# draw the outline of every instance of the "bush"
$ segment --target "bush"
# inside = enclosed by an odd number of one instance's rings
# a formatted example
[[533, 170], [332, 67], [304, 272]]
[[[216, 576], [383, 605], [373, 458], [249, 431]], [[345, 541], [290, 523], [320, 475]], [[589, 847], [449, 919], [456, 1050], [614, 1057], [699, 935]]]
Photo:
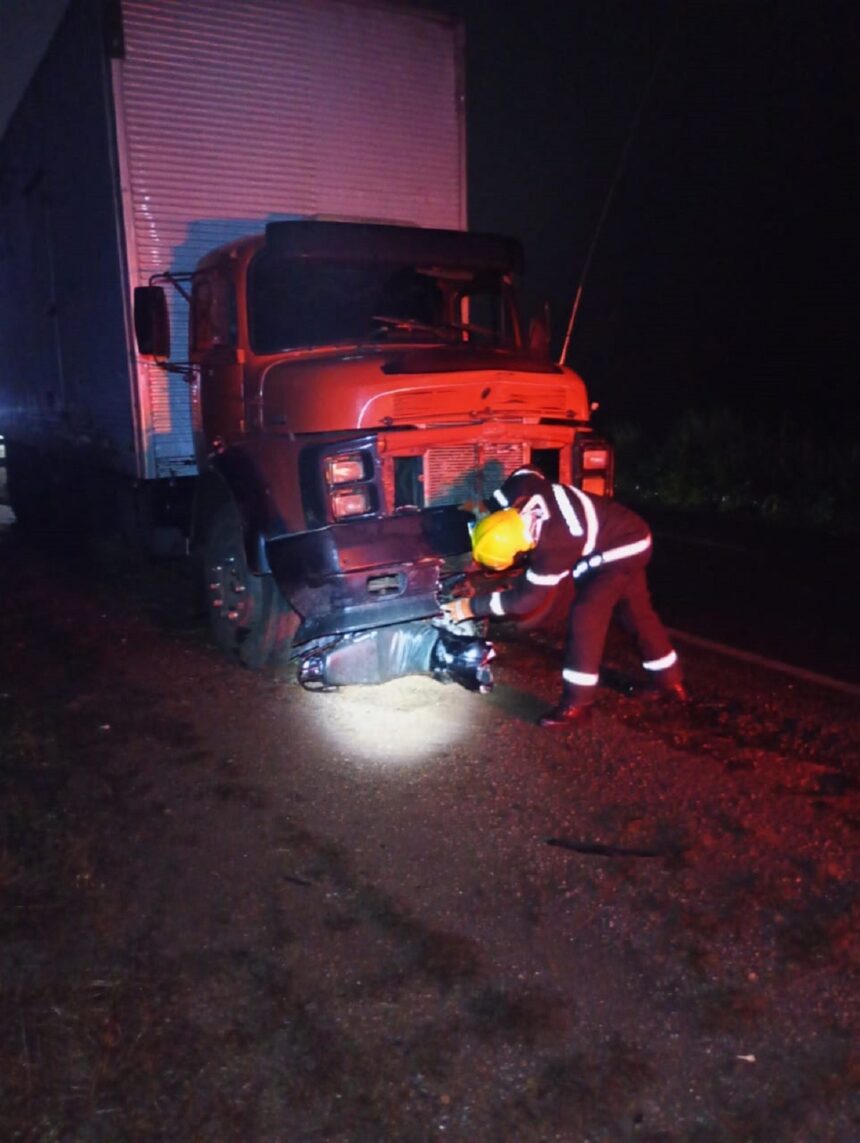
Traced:
[[676, 421], [655, 431], [633, 423], [620, 423], [609, 430], [616, 446], [616, 485], [619, 498], [652, 503], [675, 509], [744, 513], [775, 522], [844, 532], [860, 529], [860, 508], [856, 491], [860, 484], [860, 444], [847, 425], [838, 437], [797, 425], [787, 414], [774, 423], [751, 423], [729, 408], [709, 411], [685, 410]]

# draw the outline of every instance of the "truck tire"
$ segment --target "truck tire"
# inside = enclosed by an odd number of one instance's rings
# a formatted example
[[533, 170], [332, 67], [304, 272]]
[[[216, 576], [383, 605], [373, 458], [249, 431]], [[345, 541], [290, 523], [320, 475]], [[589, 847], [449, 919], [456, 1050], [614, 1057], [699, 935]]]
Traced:
[[203, 550], [203, 584], [211, 629], [215, 642], [224, 652], [253, 671], [287, 659], [299, 621], [298, 616], [283, 598], [271, 575], [255, 575], [248, 569], [242, 524], [238, 511], [232, 502], [225, 502], [214, 510], [207, 529]]

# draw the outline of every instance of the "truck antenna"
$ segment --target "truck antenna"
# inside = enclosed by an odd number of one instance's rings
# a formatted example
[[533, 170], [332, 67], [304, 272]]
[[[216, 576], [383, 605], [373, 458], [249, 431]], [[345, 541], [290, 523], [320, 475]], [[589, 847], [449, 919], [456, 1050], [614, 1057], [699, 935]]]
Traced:
[[585, 283], [602, 229], [610, 208], [615, 191], [623, 173], [631, 147], [639, 128], [644, 111], [665, 55], [672, 29], [670, 22], [634, 115], [611, 182], [592, 236], [576, 291], [558, 364], [564, 366], [574, 326], [581, 301]]

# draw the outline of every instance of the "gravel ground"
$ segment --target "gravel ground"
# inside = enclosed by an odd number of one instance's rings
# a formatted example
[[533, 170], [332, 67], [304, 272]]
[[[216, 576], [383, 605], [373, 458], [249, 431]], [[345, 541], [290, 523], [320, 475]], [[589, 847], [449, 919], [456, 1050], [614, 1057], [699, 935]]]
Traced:
[[126, 554], [107, 547], [74, 564], [35, 553], [8, 531], [0, 536], [0, 731], [4, 786], [0, 824], [0, 1137], [11, 1140], [520, 1141], [845, 1141], [860, 1138], [858, 1030], [858, 712], [856, 700], [703, 653], [687, 653], [692, 706], [664, 710], [627, 695], [634, 668], [625, 643], [612, 641], [594, 731], [551, 734], [535, 728], [534, 717], [556, 697], [558, 640], [502, 631], [495, 693], [482, 697], [420, 678], [326, 695], [304, 693], [284, 673], [250, 674], [219, 658], [189, 610], [187, 586], [171, 567], [136, 568]]

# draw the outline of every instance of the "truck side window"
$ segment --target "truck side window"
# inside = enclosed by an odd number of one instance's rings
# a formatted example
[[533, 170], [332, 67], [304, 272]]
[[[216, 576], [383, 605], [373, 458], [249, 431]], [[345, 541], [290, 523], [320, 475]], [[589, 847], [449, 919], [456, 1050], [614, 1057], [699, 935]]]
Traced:
[[232, 284], [224, 275], [216, 272], [207, 272], [196, 277], [192, 289], [192, 351], [205, 352], [219, 345], [233, 346], [236, 342], [236, 310], [235, 295]]

